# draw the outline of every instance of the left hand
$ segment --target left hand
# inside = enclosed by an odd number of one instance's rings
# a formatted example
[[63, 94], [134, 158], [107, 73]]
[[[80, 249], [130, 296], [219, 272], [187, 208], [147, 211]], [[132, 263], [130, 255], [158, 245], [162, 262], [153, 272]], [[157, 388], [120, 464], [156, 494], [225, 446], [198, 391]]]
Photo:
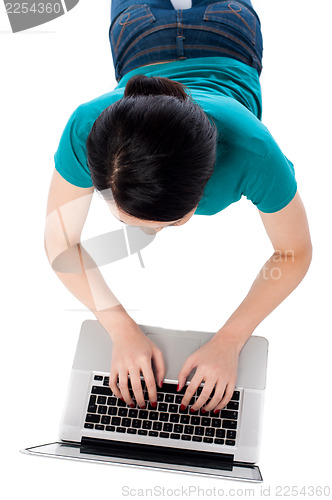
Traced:
[[202, 382], [205, 381], [204, 386], [199, 397], [191, 407], [191, 411], [195, 411], [199, 409], [204, 405], [214, 389], [214, 394], [210, 401], [202, 410], [208, 411], [212, 410], [216, 413], [227, 405], [233, 394], [237, 377], [238, 358], [241, 349], [228, 337], [222, 335], [222, 329], [215, 336], [188, 357], [181, 369], [178, 377], [179, 391], [182, 389], [190, 372], [196, 367], [196, 371], [185, 392], [181, 404], [187, 407], [191, 399]]

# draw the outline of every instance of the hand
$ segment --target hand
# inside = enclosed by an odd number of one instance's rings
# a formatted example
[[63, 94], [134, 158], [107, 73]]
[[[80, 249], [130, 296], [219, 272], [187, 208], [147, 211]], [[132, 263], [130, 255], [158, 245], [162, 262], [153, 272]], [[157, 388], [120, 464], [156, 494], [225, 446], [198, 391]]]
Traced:
[[[136, 406], [130, 395], [128, 387], [128, 373], [130, 376], [130, 380], [137, 404], [141, 407], [145, 407], [145, 403], [143, 393], [140, 376], [142, 371], [148, 392], [150, 402], [153, 407], [157, 401], [156, 383], [152, 367], [152, 361], [155, 367], [157, 381], [160, 388], [165, 374], [165, 368], [162, 353], [158, 347], [146, 336], [131, 317], [124, 323], [117, 325], [116, 330], [112, 329], [112, 336], [113, 346], [109, 385], [116, 397], [121, 398], [130, 406]], [[119, 378], [119, 385], [116, 384]]]
[[205, 381], [204, 386], [199, 397], [191, 407], [191, 411], [195, 411], [199, 409], [204, 405], [214, 389], [214, 393], [210, 401], [202, 410], [208, 411], [212, 410], [216, 413], [224, 407], [231, 398], [235, 387], [237, 376], [238, 358], [240, 350], [236, 343], [228, 337], [222, 335], [222, 330], [218, 330], [220, 331], [209, 341], [189, 356], [180, 370], [178, 378], [178, 392], [182, 389], [190, 372], [196, 367], [196, 371], [185, 392], [181, 404], [186, 407], [195, 393], [200, 384]]

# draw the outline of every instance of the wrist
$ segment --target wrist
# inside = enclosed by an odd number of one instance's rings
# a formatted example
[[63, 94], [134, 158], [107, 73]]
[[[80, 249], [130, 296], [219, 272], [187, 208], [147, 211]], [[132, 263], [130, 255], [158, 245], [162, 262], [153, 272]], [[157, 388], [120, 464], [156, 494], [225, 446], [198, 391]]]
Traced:
[[241, 332], [233, 328], [224, 326], [219, 329], [215, 335], [216, 338], [221, 340], [223, 343], [227, 343], [231, 348], [235, 349], [238, 354], [239, 354], [250, 336], [252, 332]]
[[129, 315], [120, 303], [119, 305], [112, 307], [112, 308], [95, 312], [95, 316], [97, 319], [106, 330], [112, 339], [116, 336], [118, 331], [124, 331], [128, 327], [134, 323], [134, 321]]

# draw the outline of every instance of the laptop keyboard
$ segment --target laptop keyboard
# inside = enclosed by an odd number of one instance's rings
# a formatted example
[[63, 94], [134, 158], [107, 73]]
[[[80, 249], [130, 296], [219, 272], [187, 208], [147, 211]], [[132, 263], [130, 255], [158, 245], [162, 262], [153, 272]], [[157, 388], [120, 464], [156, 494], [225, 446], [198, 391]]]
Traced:
[[[190, 407], [201, 393], [203, 386], [198, 388], [186, 409], [180, 410], [180, 404], [187, 386], [177, 393], [177, 384], [168, 383], [164, 382], [162, 388], [157, 387], [157, 404], [154, 408], [148, 403], [146, 409], [134, 408], [129, 408], [125, 402], [115, 396], [109, 386], [109, 377], [102, 375], [94, 375], [94, 379], [89, 400], [84, 427], [88, 429], [103, 431], [159, 437], [165, 440], [178, 440], [209, 443], [220, 445], [235, 446], [236, 441], [241, 391], [235, 390], [227, 406], [216, 414], [212, 411], [204, 413], [200, 410], [190, 413]], [[144, 380], [141, 378], [144, 400], [148, 401], [148, 395]], [[128, 385], [130, 394], [133, 400], [134, 395], [128, 378]]]

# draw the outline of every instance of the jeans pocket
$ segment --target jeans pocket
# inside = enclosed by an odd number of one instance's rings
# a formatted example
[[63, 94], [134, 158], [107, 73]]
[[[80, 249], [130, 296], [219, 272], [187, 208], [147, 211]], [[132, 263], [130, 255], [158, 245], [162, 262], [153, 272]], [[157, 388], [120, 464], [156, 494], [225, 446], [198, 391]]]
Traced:
[[255, 45], [256, 39], [256, 25], [258, 21], [254, 13], [242, 3], [234, 1], [225, 0], [211, 4], [206, 8], [203, 19], [205, 21], [214, 21], [234, 30], [244, 38], [250, 41], [251, 44]]
[[147, 25], [148, 25], [156, 20], [147, 4], [143, 4], [141, 5], [133, 5], [124, 10], [115, 20], [110, 29], [110, 38], [115, 55], [119, 55], [123, 49], [127, 48], [137, 37]]

